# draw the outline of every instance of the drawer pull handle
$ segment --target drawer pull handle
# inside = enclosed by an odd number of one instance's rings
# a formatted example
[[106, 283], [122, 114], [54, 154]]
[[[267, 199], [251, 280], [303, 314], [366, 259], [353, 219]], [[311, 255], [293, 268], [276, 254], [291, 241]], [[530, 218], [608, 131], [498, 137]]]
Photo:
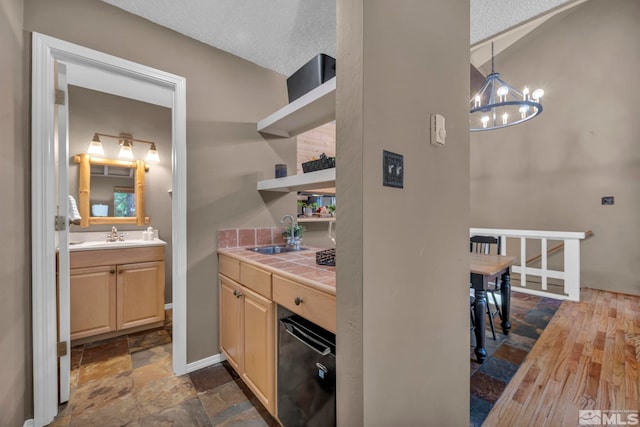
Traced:
[[296, 297], [294, 301], [295, 305], [300, 305], [303, 301], [303, 299], [299, 297]]

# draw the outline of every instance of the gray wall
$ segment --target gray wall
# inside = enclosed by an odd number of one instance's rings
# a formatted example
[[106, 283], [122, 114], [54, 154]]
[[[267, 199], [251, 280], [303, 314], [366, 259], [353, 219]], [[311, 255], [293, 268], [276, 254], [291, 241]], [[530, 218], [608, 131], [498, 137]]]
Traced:
[[256, 191], [256, 181], [272, 177], [275, 163], [287, 163], [292, 169], [295, 165], [295, 140], [267, 141], [256, 132], [256, 122], [287, 103], [285, 77], [161, 27], [97, 0], [26, 0], [25, 5], [25, 29], [42, 33], [182, 76], [187, 79], [187, 269], [188, 337], [187, 360], [192, 362], [218, 353], [216, 232], [218, 228], [265, 226], [275, 225], [281, 216], [295, 208], [295, 195], [263, 197]]
[[4, 243], [0, 246], [0, 322], [2, 329], [0, 336], [0, 353], [2, 361], [0, 367], [0, 426], [21, 426], [31, 412], [31, 362], [30, 339], [31, 335], [30, 308], [30, 234], [29, 186], [30, 160], [28, 138], [28, 69], [25, 65], [26, 48], [22, 29], [23, 23], [23, 0], [0, 0], [0, 79], [0, 128], [3, 134], [0, 146], [0, 166], [2, 181], [0, 188], [0, 198], [2, 205], [2, 219], [0, 223], [0, 234]]
[[[338, 426], [439, 425], [468, 425], [469, 408], [469, 320], [468, 293], [469, 161], [468, 102], [469, 83], [469, 2], [442, 0], [398, 4], [382, 0], [338, 1], [337, 92], [337, 195], [339, 202], [337, 253]], [[404, 154], [404, 189], [382, 187], [382, 150]], [[447, 119], [447, 147], [435, 147], [428, 143], [430, 113], [442, 113]]]
[[[471, 139], [471, 222], [474, 227], [514, 228], [579, 231], [593, 230], [593, 237], [581, 242], [582, 286], [640, 295], [640, 247], [638, 243], [640, 202], [640, 156], [637, 83], [640, 67], [640, 2], [633, 0], [590, 0], [569, 13], [549, 21], [495, 59], [496, 69], [507, 82], [515, 86], [544, 87], [543, 114], [528, 123], [498, 131], [473, 133]], [[615, 206], [601, 206], [601, 196], [615, 196]]]
[[[167, 190], [171, 189], [172, 183], [171, 156], [171, 109], [78, 87], [69, 86], [69, 193], [78, 200], [78, 187], [79, 165], [72, 160], [74, 155], [85, 153], [89, 143], [95, 132], [117, 135], [122, 132], [131, 134], [134, 138], [155, 142], [160, 156], [160, 163], [149, 163], [149, 169], [145, 177], [145, 215], [150, 218], [150, 226], [159, 230], [159, 238], [167, 242], [165, 254], [165, 303], [172, 302], [172, 234], [171, 197]], [[104, 177], [98, 178], [91, 176], [91, 200], [113, 200], [113, 186], [134, 187], [134, 179]], [[117, 139], [101, 137], [106, 158], [117, 159], [120, 147]], [[142, 143], [134, 143], [133, 151], [136, 159], [144, 160], [150, 145]], [[111, 225], [92, 225], [86, 228], [72, 225], [70, 231], [105, 231], [111, 229]], [[120, 225], [117, 230], [143, 230], [148, 226]], [[109, 207], [109, 216], [113, 216], [113, 203]]]

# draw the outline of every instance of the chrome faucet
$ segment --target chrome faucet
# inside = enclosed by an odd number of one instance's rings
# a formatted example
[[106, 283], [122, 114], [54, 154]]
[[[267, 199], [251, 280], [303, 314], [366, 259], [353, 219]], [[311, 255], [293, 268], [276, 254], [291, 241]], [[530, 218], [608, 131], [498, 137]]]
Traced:
[[284, 224], [286, 219], [290, 219], [290, 231], [289, 236], [287, 240], [287, 245], [294, 245], [295, 239], [295, 220], [293, 216], [291, 215], [285, 215], [281, 218], [280, 223]]
[[116, 242], [120, 241], [120, 242], [124, 241], [124, 232], [118, 233], [117, 227], [113, 226], [111, 232], [106, 235], [107, 239], [106, 241], [109, 242]]
[[111, 232], [107, 234], [107, 242], [117, 242], [118, 240], [118, 232], [116, 227], [114, 226], [113, 225]]

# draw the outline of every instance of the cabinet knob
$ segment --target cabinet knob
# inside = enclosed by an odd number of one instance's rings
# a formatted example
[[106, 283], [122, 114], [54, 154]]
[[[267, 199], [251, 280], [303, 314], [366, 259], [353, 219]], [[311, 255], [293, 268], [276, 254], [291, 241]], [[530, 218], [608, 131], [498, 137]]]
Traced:
[[233, 295], [237, 297], [235, 298], [240, 298], [243, 294], [240, 290], [234, 290]]
[[294, 302], [296, 305], [300, 305], [303, 301], [303, 299], [299, 297], [296, 297], [294, 301]]
[[110, 274], [115, 274], [116, 271], [114, 270], [110, 270]]
[[118, 270], [118, 274], [123, 274], [124, 272], [124, 270]]

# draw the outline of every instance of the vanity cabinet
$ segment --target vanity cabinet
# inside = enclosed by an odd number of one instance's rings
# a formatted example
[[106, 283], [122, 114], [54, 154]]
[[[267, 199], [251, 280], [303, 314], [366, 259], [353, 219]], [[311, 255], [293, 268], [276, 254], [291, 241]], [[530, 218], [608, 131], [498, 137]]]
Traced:
[[220, 314], [219, 322], [220, 326], [219, 334], [220, 346], [229, 363], [270, 413], [275, 416], [275, 305], [271, 299], [271, 273], [222, 255], [220, 255], [219, 268], [220, 292], [219, 296]]
[[164, 320], [164, 285], [165, 279], [164, 246], [136, 248], [93, 250], [70, 252], [70, 301], [71, 341], [96, 336], [107, 338], [103, 334], [117, 335], [121, 331], [125, 333], [161, 326]]
[[71, 314], [70, 321], [71, 339], [73, 340], [115, 331], [116, 327], [116, 281], [115, 266], [102, 266], [86, 268], [76, 268], [70, 270], [70, 292]]

